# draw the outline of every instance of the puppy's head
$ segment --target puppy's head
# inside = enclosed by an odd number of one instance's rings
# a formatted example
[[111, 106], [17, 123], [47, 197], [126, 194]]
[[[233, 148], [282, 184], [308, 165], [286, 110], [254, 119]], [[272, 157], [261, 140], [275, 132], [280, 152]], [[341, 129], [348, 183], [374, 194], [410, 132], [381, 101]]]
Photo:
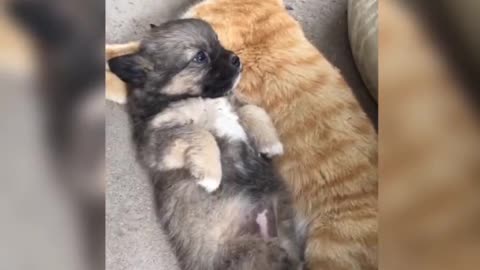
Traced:
[[222, 47], [217, 38], [216, 34], [210, 25], [202, 20], [193, 19], [169, 21], [162, 25], [153, 27], [149, 36], [143, 40], [138, 53], [114, 58], [109, 61], [110, 70], [129, 85], [131, 89], [149, 92], [169, 97], [194, 96], [208, 97], [212, 98], [222, 96], [230, 92], [238, 81], [242, 67], [238, 56]]

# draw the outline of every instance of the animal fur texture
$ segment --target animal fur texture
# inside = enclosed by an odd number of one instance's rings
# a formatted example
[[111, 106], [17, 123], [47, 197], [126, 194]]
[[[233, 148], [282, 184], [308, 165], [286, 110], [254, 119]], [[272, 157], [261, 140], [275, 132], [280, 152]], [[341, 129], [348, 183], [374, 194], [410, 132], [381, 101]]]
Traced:
[[303, 248], [296, 224], [290, 196], [270, 161], [261, 156], [254, 146], [267, 151], [266, 155], [281, 154], [282, 148], [270, 119], [264, 111], [255, 106], [230, 101], [226, 96], [236, 87], [242, 67], [237, 56], [221, 46], [211, 26], [198, 19], [171, 21], [153, 29], [152, 33], [141, 42], [139, 52], [109, 59], [110, 70], [128, 84], [127, 106], [131, 122], [138, 160], [150, 175], [154, 184], [158, 215], [175, 252], [181, 267], [186, 270], [223, 269], [246, 269], [271, 270], [304, 269], [301, 260]]
[[[306, 38], [299, 23], [288, 14], [281, 0], [207, 0], [199, 3], [188, 10], [183, 17], [201, 18], [212, 25], [223, 45], [238, 54], [242, 61], [244, 70], [236, 95], [240, 100], [263, 107], [272, 119], [285, 149], [285, 154], [273, 160], [293, 196], [295, 209], [303, 218], [303, 223], [309, 227], [306, 250], [306, 261], [310, 270], [377, 269], [378, 215], [377, 136], [373, 126], [361, 108], [341, 74]], [[107, 89], [107, 96], [113, 91]]]

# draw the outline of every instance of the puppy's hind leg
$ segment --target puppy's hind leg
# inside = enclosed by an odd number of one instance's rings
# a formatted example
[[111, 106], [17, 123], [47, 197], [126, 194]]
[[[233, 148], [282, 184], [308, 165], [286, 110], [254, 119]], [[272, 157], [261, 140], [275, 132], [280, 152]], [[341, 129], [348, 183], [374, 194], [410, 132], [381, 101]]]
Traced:
[[277, 240], [273, 240], [267, 241], [258, 237], [247, 235], [226, 242], [220, 253], [221, 253], [215, 260], [216, 264], [214, 269], [219, 270], [297, 270], [297, 267], [290, 259], [287, 252], [283, 249]]
[[306, 233], [308, 226], [308, 224], [298, 217], [294, 217], [296, 215], [292, 206], [292, 200], [289, 192], [285, 192], [278, 195], [274, 200], [274, 205], [278, 237], [280, 244], [286, 251], [289, 255], [292, 261], [300, 267], [294, 269], [303, 269], [304, 254], [305, 250]]

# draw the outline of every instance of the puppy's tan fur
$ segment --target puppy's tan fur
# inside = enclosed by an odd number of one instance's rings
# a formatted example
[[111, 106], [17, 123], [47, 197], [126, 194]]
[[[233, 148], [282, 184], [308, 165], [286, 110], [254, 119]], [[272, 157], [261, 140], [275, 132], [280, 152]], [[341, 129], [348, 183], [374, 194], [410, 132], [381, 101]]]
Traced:
[[201, 89], [199, 85], [199, 81], [203, 78], [202, 74], [198, 74], [192, 73], [188, 71], [182, 71], [173, 78], [171, 83], [161, 90], [162, 93], [168, 95], [188, 94], [191, 95], [198, 95], [201, 93]]

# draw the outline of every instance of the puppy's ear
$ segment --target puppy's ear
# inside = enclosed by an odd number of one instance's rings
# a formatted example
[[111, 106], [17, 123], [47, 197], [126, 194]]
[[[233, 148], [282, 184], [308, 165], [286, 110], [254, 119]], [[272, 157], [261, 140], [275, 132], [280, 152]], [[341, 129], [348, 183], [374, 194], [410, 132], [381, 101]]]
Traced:
[[150, 29], [153, 29], [158, 27], [158, 26], [154, 24], [150, 24]]
[[123, 81], [132, 86], [136, 88], [140, 88], [143, 87], [146, 80], [147, 72], [152, 69], [152, 65], [144, 58], [138, 54], [131, 54], [113, 58], [108, 60], [108, 64], [111, 71], [116, 75]]

